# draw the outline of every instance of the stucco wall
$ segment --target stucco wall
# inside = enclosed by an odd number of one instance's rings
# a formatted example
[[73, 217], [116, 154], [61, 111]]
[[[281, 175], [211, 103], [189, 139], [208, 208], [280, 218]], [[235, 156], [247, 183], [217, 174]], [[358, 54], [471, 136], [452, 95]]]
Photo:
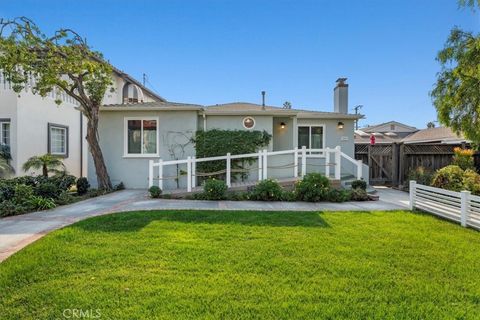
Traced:
[[[189, 156], [194, 156], [194, 146], [189, 140], [194, 134], [197, 129], [197, 113], [194, 111], [164, 111], [146, 112], [138, 111], [134, 112], [130, 111], [120, 112], [105, 111], [100, 113], [99, 131], [100, 143], [113, 185], [123, 181], [127, 188], [147, 188], [148, 184], [148, 163], [150, 159], [157, 160], [161, 157], [163, 160], [184, 159]], [[124, 121], [125, 117], [158, 117], [159, 125], [158, 140], [159, 138], [159, 157], [126, 157], [124, 154]], [[97, 184], [93, 159], [89, 155], [89, 172], [88, 176], [91, 184], [95, 187]], [[176, 166], [169, 166], [164, 169], [164, 176], [167, 177], [176, 175]], [[164, 180], [164, 189], [170, 189], [177, 184], [173, 179]], [[180, 181], [180, 186], [185, 187], [186, 183], [186, 179], [183, 175]], [[179, 169], [184, 170], [187, 168], [183, 165]]]
[[[292, 118], [284, 117], [273, 117], [273, 151], [290, 150], [294, 148], [293, 137], [294, 139], [294, 127]], [[281, 126], [281, 122], [285, 123], [285, 127], [283, 129]]]

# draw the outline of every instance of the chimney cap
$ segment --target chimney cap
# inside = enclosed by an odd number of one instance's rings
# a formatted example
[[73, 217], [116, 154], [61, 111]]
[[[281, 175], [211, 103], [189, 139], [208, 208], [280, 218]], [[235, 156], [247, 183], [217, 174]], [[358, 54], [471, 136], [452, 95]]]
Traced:
[[345, 84], [345, 80], [346, 82], [348, 78], [339, 78], [335, 81], [340, 85], [341, 85]]

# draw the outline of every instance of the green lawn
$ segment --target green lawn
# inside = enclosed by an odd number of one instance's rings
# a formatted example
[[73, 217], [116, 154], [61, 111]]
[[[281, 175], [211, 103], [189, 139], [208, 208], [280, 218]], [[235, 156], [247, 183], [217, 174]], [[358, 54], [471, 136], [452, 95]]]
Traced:
[[292, 319], [334, 318], [425, 319], [480, 318], [480, 233], [427, 215], [404, 212], [336, 212], [316, 213], [177, 211], [135, 212], [105, 216], [86, 220], [48, 235], [0, 264], [0, 319], [63, 319], [63, 309], [99, 310], [102, 319], [181, 319], [204, 318], [231, 319]]

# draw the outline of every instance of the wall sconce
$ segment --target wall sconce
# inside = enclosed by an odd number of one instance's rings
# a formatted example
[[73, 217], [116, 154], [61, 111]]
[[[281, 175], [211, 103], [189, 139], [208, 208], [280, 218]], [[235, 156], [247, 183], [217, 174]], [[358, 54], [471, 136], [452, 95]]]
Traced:
[[344, 127], [344, 123], [342, 122], [338, 122], [337, 126], [338, 128], [338, 129], [342, 130]]
[[280, 125], [283, 130], [286, 126], [287, 125], [283, 122], [282, 121]]

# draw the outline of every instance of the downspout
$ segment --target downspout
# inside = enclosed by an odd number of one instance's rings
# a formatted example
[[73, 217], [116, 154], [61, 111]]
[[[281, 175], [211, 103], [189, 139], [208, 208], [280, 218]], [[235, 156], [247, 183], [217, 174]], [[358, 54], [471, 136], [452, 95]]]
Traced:
[[82, 111], [78, 111], [80, 112], [80, 177], [83, 177], [83, 116]]
[[207, 129], [207, 120], [205, 112], [203, 112], [203, 129], [206, 133]]

